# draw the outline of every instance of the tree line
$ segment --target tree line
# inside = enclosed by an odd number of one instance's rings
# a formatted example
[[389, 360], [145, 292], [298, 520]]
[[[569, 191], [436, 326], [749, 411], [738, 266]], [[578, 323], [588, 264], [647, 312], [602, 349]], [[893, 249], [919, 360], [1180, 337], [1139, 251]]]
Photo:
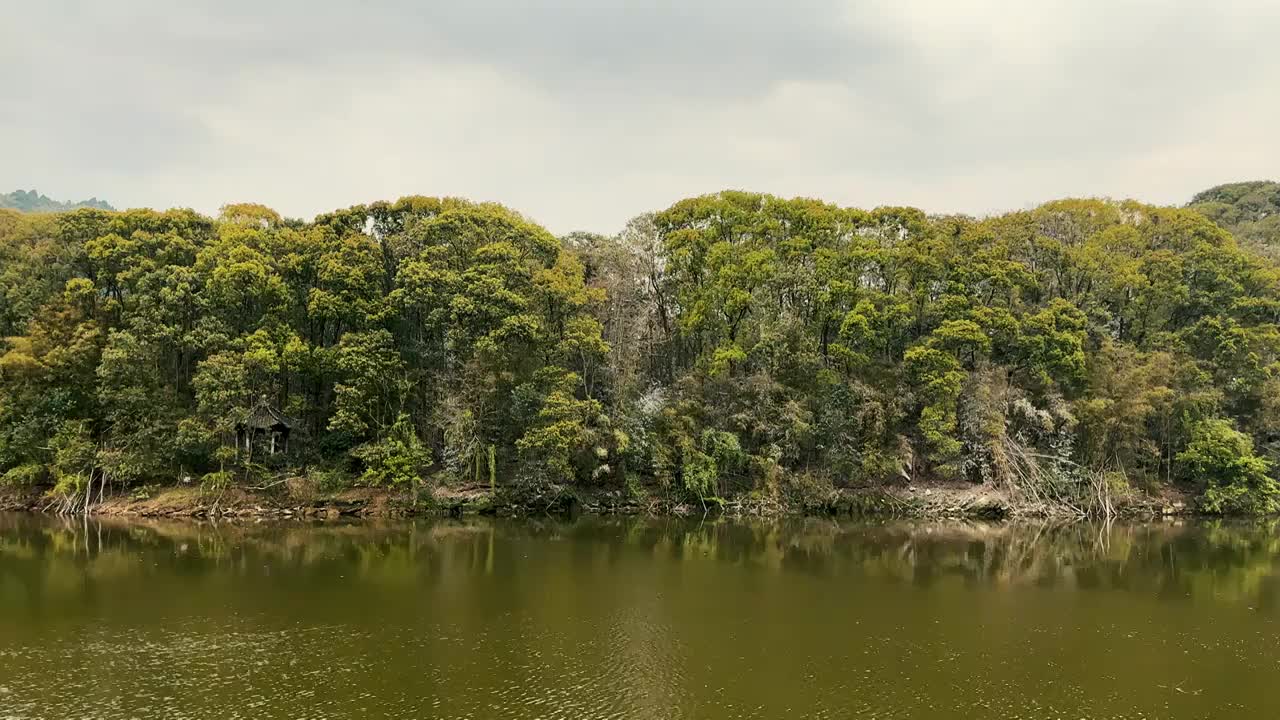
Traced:
[[104, 210], [115, 210], [112, 206], [105, 201], [96, 198], [75, 202], [63, 202], [52, 199], [34, 190], [19, 190], [8, 193], [0, 193], [0, 208], [5, 208], [28, 212], [57, 212], [83, 208], [94, 208]]
[[[812, 200], [733, 191], [693, 198], [633, 220], [617, 235], [576, 233], [560, 238], [504, 206], [449, 198], [409, 197], [339, 210], [304, 223], [254, 204], [228, 205], [215, 219], [187, 210], [78, 210], [49, 215], [0, 211], [0, 472], [8, 485], [49, 486], [62, 497], [86, 497], [95, 483], [121, 488], [191, 477], [208, 486], [257, 485], [272, 477], [305, 476], [322, 487], [468, 485], [538, 492], [569, 486], [663, 493], [709, 504], [732, 498], [803, 500], [839, 487], [931, 482], [984, 483], [1031, 500], [1082, 503], [1092, 496], [1190, 489], [1207, 512], [1272, 512], [1280, 499], [1275, 469], [1280, 449], [1280, 270], [1261, 240], [1239, 241], [1200, 210], [1100, 200], [1064, 200], [994, 217], [936, 216], [905, 206], [863, 210]], [[288, 453], [240, 452], [236, 431], [262, 403], [293, 419]], [[1234, 212], [1226, 190], [1205, 200], [1220, 217]], [[1234, 195], [1256, 204], [1257, 187]]]

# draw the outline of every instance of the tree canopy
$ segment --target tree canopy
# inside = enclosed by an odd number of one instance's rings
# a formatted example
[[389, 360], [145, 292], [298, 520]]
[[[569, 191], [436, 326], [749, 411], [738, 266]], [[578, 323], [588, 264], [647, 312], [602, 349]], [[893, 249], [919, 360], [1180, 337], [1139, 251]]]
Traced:
[[[80, 210], [57, 214], [0, 213], [0, 472], [9, 483], [48, 483], [76, 493], [95, 474], [122, 486], [196, 476], [218, 483], [252, 482], [269, 473], [325, 473], [368, 485], [414, 486], [429, 482], [544, 488], [569, 484], [626, 490], [647, 487], [706, 503], [732, 497], [792, 497], [835, 486], [938, 481], [984, 483], [1036, 497], [1076, 497], [1099, 477], [1121, 492], [1154, 491], [1174, 483], [1205, 494], [1206, 510], [1272, 509], [1280, 433], [1280, 266], [1199, 212], [1253, 204], [1266, 187], [1224, 186], [1198, 196], [1193, 210], [1098, 200], [1065, 200], [985, 219], [930, 215], [912, 208], [854, 209], [814, 200], [731, 191], [693, 198], [636, 219], [614, 237], [579, 233], [558, 239], [529, 219], [499, 205], [448, 198], [411, 197], [342, 209], [303, 223], [255, 204], [227, 205], [216, 219], [185, 210]], [[236, 426], [264, 400], [297, 422], [287, 454], [241, 452]], [[1276, 217], [1263, 207], [1248, 223]]]
[[1280, 257], [1280, 183], [1272, 181], [1252, 181], [1220, 185], [1197, 194], [1189, 205], [1235, 235], [1242, 244], [1275, 258]]

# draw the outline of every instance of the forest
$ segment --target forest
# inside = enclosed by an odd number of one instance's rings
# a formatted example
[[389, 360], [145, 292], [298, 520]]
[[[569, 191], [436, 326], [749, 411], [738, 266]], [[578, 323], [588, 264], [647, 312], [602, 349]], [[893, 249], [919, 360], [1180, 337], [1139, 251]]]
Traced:
[[[1123, 498], [1178, 489], [1206, 513], [1271, 513], [1280, 509], [1280, 184], [1243, 183], [1206, 190], [1182, 208], [1075, 198], [990, 217], [941, 216], [906, 207], [848, 208], [816, 200], [731, 191], [691, 198], [632, 220], [616, 235], [575, 233], [559, 238], [515, 211], [496, 204], [416, 196], [341, 209], [301, 222], [254, 203], [228, 205], [214, 218], [185, 209], [0, 213], [0, 484], [45, 490], [70, 502], [152, 484], [197, 483], [205, 488], [260, 487], [276, 478], [299, 477], [327, 490], [366, 485], [414, 492], [463, 485], [538, 495], [577, 487], [663, 495], [706, 506], [749, 497], [797, 506], [841, 488], [952, 484], [986, 486], [1027, 502], [1058, 503], [1092, 512]], [[288, 444], [269, 446], [248, 428], [264, 411], [289, 426]]]

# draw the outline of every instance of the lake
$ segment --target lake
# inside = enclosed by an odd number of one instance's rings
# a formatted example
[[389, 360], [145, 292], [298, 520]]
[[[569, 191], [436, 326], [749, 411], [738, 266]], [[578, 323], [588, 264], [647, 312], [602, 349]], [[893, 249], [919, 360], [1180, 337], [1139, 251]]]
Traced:
[[122, 522], [0, 514], [0, 718], [308, 718], [1048, 718], [1280, 718], [1280, 536], [1274, 523], [1113, 525], [959, 524], [809, 520], [752, 522], [609, 518], [315, 524]]

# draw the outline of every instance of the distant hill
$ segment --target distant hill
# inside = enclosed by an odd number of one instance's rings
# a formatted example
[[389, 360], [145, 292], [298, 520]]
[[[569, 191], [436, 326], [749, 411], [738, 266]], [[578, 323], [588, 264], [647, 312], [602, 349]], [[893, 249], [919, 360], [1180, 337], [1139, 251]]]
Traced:
[[18, 190], [5, 194], [0, 194], [0, 208], [8, 208], [26, 212], [56, 212], [72, 210], [82, 208], [92, 208], [106, 210], [115, 210], [112, 206], [105, 201], [94, 198], [77, 202], [62, 202], [54, 200], [34, 190]]
[[1270, 181], [1252, 181], [1220, 185], [1198, 193], [1187, 207], [1201, 212], [1217, 224], [1233, 233], [1242, 244], [1263, 252], [1273, 257], [1280, 257], [1280, 182]]

